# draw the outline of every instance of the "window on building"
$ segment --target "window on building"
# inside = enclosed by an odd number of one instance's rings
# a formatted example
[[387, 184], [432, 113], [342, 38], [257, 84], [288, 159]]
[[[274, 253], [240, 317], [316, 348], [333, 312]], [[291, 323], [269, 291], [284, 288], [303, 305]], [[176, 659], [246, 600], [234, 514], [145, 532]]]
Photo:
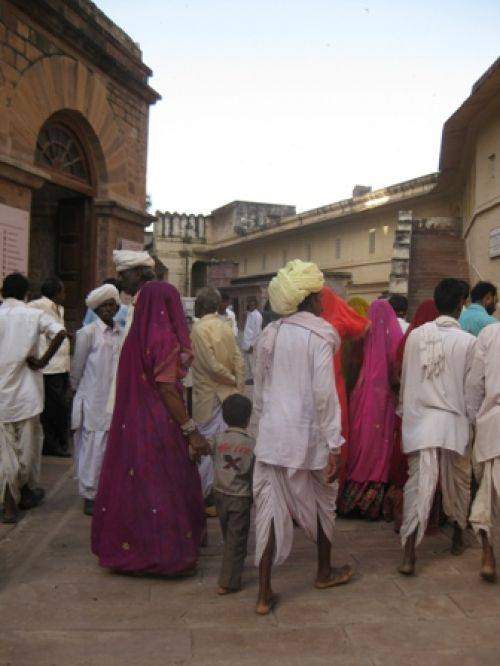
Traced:
[[369, 254], [374, 254], [376, 249], [376, 229], [370, 229], [369, 232]]
[[489, 175], [491, 179], [494, 179], [496, 175], [496, 155], [497, 154], [493, 153], [488, 156], [489, 168]]
[[64, 125], [57, 123], [48, 123], [41, 130], [37, 140], [35, 159], [36, 163], [42, 166], [80, 180], [90, 183], [90, 173], [83, 149], [76, 136]]
[[243, 265], [243, 274], [247, 274], [248, 270], [248, 259], [246, 258], [244, 258]]
[[335, 241], [335, 257], [336, 259], [340, 259], [341, 257], [341, 238], [336, 238]]

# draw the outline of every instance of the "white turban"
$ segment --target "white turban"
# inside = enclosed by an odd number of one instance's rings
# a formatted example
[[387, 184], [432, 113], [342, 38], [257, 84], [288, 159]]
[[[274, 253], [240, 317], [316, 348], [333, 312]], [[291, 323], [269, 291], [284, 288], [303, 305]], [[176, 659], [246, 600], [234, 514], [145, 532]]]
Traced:
[[312, 293], [319, 293], [322, 289], [324, 285], [324, 277], [316, 264], [297, 259], [287, 263], [285, 267], [280, 270], [271, 282], [268, 289], [268, 293], [272, 310], [278, 314], [284, 316], [292, 314], [297, 311], [298, 306]]
[[153, 268], [155, 264], [153, 259], [148, 252], [144, 251], [118, 250], [113, 250], [113, 261], [116, 267], [116, 271], [120, 272], [134, 268], [143, 267]]
[[89, 293], [86, 299], [86, 304], [89, 309], [94, 310], [107, 301], [114, 300], [119, 306], [120, 304], [119, 293], [116, 287], [111, 284], [104, 284]]

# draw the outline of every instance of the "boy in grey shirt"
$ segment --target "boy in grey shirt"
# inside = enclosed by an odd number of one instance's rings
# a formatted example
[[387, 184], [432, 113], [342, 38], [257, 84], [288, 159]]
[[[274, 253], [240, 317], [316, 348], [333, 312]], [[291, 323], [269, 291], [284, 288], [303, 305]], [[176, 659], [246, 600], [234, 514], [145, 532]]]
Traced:
[[250, 512], [252, 501], [252, 481], [255, 440], [246, 432], [252, 411], [251, 401], [243, 395], [233, 394], [222, 403], [223, 417], [228, 429], [214, 437], [211, 443], [214, 466], [214, 479], [213, 492], [224, 541], [223, 561], [219, 579], [218, 594], [223, 595], [240, 590], [242, 573], [247, 552], [247, 543], [250, 526]]

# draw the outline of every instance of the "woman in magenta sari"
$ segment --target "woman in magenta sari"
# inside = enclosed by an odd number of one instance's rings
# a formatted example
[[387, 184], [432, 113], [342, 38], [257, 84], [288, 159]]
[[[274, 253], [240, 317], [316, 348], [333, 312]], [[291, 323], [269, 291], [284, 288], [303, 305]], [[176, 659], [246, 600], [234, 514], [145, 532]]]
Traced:
[[[138, 297], [132, 325], [122, 349], [117, 376], [116, 402], [94, 510], [92, 526], [92, 552], [99, 557], [100, 565], [117, 571], [171, 575], [183, 574], [195, 569], [202, 535], [203, 521], [203, 499], [197, 466], [189, 459], [188, 444], [201, 453], [206, 449], [206, 442], [192, 427], [182, 399], [181, 381], [192, 358], [188, 329], [178, 292], [172, 285], [162, 282], [151, 282], [143, 286]], [[187, 440], [183, 433], [191, 430]]]
[[365, 340], [363, 362], [358, 380], [350, 398], [350, 439], [347, 466], [347, 478], [342, 495], [338, 503], [339, 514], [346, 515], [355, 512], [374, 521], [380, 517], [385, 489], [388, 479], [392, 453], [396, 403], [396, 396], [391, 385], [398, 348], [403, 336], [395, 314], [388, 302], [384, 300], [375, 300], [369, 308], [368, 317], [372, 324]]

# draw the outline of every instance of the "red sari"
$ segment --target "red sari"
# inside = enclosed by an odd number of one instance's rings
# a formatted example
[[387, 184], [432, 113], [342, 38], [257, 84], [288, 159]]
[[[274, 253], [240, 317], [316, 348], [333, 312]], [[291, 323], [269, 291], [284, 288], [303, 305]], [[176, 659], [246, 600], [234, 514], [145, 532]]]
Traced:
[[339, 495], [340, 495], [345, 479], [348, 450], [349, 423], [348, 404], [345, 380], [342, 369], [342, 346], [346, 341], [360, 338], [366, 330], [369, 324], [368, 319], [360, 315], [330, 288], [324, 287], [321, 293], [322, 309], [323, 307], [322, 317], [338, 331], [342, 343], [341, 347], [334, 357], [334, 375], [341, 411], [342, 435], [346, 442], [341, 449], [341, 462], [339, 474]]

